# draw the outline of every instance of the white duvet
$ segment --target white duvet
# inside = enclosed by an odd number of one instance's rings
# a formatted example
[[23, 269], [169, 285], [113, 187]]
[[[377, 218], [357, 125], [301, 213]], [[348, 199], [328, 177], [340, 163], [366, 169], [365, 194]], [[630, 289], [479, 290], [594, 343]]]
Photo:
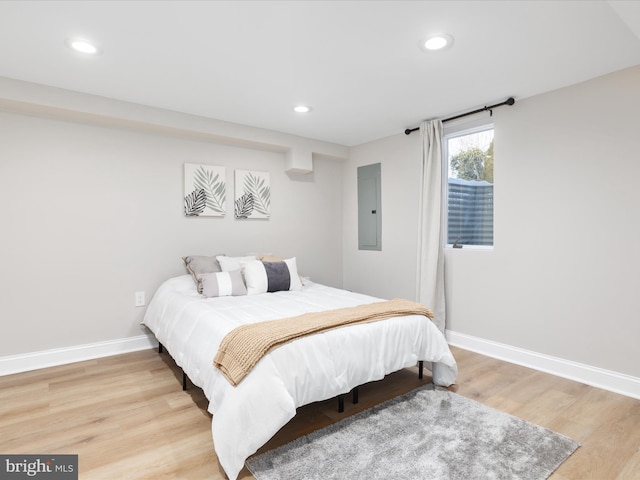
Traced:
[[418, 315], [395, 318], [341, 328], [297, 340], [276, 349], [263, 358], [237, 387], [233, 387], [213, 365], [213, 359], [224, 336], [238, 325], [293, 316], [308, 312], [341, 308], [374, 302], [380, 299], [308, 282], [302, 291], [269, 293], [236, 297], [205, 298], [197, 293], [191, 276], [183, 275], [166, 281], [158, 290], [147, 308], [143, 322], [155, 335], [194, 384], [201, 388], [210, 402], [208, 409], [213, 415], [212, 428], [214, 447], [221, 465], [230, 479], [236, 479], [246, 459], [264, 444], [295, 415], [297, 407], [349, 392], [353, 387], [382, 378], [387, 374], [416, 364], [418, 360], [433, 362], [432, 374], [435, 384], [449, 386], [455, 382], [457, 367], [444, 336], [428, 318]]

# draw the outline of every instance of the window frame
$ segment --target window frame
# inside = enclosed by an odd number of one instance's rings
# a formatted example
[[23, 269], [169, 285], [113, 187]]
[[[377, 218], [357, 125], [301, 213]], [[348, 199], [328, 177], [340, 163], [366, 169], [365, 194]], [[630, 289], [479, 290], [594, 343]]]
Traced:
[[[495, 126], [492, 118], [483, 118], [470, 121], [458, 121], [450, 125], [444, 125], [443, 132], [442, 165], [443, 172], [442, 179], [442, 192], [443, 196], [442, 203], [442, 211], [443, 247], [449, 249], [454, 249], [453, 244], [448, 242], [449, 235], [448, 230], [449, 190], [449, 139], [464, 136], [489, 130], [494, 130], [494, 149], [495, 147]], [[495, 178], [494, 181], [494, 218], [493, 225], [494, 237], [492, 245], [461, 245], [455, 249], [479, 250], [492, 251], [495, 247]]]

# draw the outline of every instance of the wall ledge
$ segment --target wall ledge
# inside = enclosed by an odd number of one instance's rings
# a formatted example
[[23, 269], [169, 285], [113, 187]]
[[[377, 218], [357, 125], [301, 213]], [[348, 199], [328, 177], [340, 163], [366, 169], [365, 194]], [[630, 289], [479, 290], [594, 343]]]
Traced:
[[7, 375], [78, 362], [115, 355], [148, 349], [155, 348], [158, 344], [153, 335], [139, 335], [139, 336], [94, 343], [47, 350], [9, 356], [0, 357], [0, 376]]
[[446, 337], [451, 345], [457, 347], [494, 358], [565, 378], [633, 398], [640, 399], [640, 378], [567, 360], [472, 336], [447, 330]]
[[307, 174], [313, 171], [312, 154], [342, 160], [348, 159], [348, 147], [332, 143], [271, 130], [148, 106], [8, 78], [0, 76], [0, 110], [8, 112], [74, 122], [140, 131], [162, 135], [169, 135], [264, 151], [286, 153], [294, 150], [303, 154], [296, 153], [293, 158], [287, 158], [285, 169]]

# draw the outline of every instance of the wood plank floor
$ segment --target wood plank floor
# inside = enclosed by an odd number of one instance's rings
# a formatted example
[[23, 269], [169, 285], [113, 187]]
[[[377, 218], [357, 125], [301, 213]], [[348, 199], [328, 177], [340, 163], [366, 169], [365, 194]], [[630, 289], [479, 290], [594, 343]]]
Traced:
[[[18, 374], [0, 377], [0, 454], [78, 454], [80, 478], [94, 480], [182, 479], [193, 480], [218, 480], [226, 478], [217, 462], [211, 439], [211, 417], [206, 410], [207, 402], [201, 390], [191, 386], [185, 393], [181, 389], [181, 373], [169, 356], [149, 350]], [[454, 392], [572, 437], [583, 445], [552, 475], [551, 480], [615, 480], [640, 479], [640, 401], [459, 349], [453, 348], [460, 372]], [[417, 380], [417, 369], [406, 369], [377, 382], [360, 387], [360, 404], [345, 403], [345, 413], [338, 414], [335, 401], [320, 402], [300, 408], [296, 417], [279, 432], [262, 450], [272, 448], [414, 388], [430, 379]], [[245, 480], [254, 478], [244, 469], [240, 477]]]

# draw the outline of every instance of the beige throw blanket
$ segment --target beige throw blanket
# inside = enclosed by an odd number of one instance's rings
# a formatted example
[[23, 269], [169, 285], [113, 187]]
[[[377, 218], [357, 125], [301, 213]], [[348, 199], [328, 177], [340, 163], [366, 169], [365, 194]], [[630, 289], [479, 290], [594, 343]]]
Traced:
[[300, 337], [358, 323], [367, 323], [392, 317], [419, 314], [433, 319], [434, 315], [431, 311], [420, 304], [409, 300], [396, 299], [327, 311], [309, 313], [293, 317], [245, 325], [236, 328], [226, 335], [220, 345], [213, 363], [222, 372], [232, 385], [236, 386], [245, 377], [264, 355], [275, 348]]

